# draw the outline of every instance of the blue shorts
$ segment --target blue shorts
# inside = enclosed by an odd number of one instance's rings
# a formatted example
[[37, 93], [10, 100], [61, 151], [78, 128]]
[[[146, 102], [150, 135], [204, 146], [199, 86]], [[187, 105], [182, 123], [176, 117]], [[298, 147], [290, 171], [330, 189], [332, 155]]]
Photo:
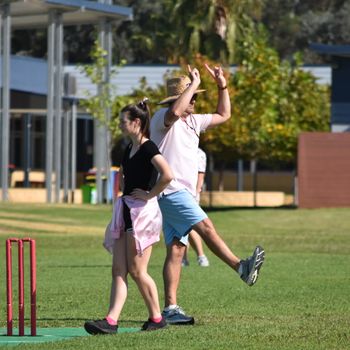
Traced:
[[170, 194], [161, 196], [158, 201], [162, 213], [163, 221], [163, 231], [166, 245], [170, 245], [176, 237], [178, 239], [186, 246], [188, 242], [188, 234], [194, 225], [207, 218], [206, 214], [199, 205], [191, 194], [186, 190], [181, 190]]

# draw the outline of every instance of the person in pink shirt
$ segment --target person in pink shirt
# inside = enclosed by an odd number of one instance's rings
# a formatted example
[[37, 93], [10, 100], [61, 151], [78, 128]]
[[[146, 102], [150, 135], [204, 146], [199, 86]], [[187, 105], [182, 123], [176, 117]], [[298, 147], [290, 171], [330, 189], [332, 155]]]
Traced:
[[152, 245], [159, 240], [162, 223], [161, 215], [157, 201], [157, 195], [163, 191], [173, 178], [172, 171], [156, 145], [149, 138], [149, 125], [150, 113], [145, 99], [144, 100], [138, 104], [125, 106], [120, 113], [120, 127], [124, 135], [129, 137], [131, 141], [125, 151], [120, 171], [122, 182], [123, 196], [119, 198], [114, 206], [112, 219], [106, 230], [104, 245], [113, 255], [112, 280], [109, 309], [106, 317], [102, 319], [86, 321], [84, 325], [85, 330], [91, 334], [113, 334], [118, 332], [118, 320], [127, 297], [128, 283], [127, 278], [129, 274], [136, 283], [147, 307], [150, 318], [142, 325], [142, 330], [149, 331], [163, 328], [167, 325], [165, 318], [161, 315], [156, 284], [147, 271], [148, 263], [151, 255]]
[[188, 233], [193, 229], [200, 235], [210, 250], [238, 274], [242, 280], [250, 286], [256, 283], [260, 269], [263, 263], [265, 254], [262, 246], [256, 246], [251, 257], [244, 260], [235, 255], [218, 234], [212, 222], [196, 201], [196, 187], [198, 170], [197, 155], [200, 133], [228, 121], [231, 116], [231, 104], [226, 79], [220, 66], [212, 67], [205, 65], [208, 72], [217, 85], [218, 95], [218, 101], [216, 111], [210, 114], [195, 114], [195, 100], [204, 90], [198, 88], [201, 83], [199, 69], [188, 67], [190, 77], [185, 75], [167, 80], [167, 92], [168, 96], [158, 104], [166, 106], [158, 110], [151, 119], [151, 137], [171, 167], [174, 177], [172, 181], [160, 195], [158, 200], [163, 218], [163, 231], [167, 250], [163, 270], [163, 274], [165, 297], [165, 306], [162, 313], [169, 324], [194, 324], [194, 318], [185, 314], [183, 310], [177, 303], [177, 291], [180, 280], [181, 270], [181, 265], [188, 239]]

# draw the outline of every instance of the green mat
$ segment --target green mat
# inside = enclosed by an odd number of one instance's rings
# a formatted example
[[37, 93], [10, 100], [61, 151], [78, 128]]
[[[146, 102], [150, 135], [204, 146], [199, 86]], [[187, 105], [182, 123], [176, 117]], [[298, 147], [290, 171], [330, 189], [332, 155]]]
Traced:
[[[25, 336], [18, 336], [18, 329], [13, 329], [13, 336], [7, 336], [6, 333], [7, 332], [6, 328], [0, 328], [0, 346], [5, 345], [17, 345], [23, 343], [38, 343], [54, 341], [59, 341], [84, 336], [91, 336], [82, 328], [37, 328], [37, 336], [30, 336], [30, 328], [25, 328]], [[140, 331], [140, 328], [118, 328], [118, 333], [127, 333], [136, 332]]]

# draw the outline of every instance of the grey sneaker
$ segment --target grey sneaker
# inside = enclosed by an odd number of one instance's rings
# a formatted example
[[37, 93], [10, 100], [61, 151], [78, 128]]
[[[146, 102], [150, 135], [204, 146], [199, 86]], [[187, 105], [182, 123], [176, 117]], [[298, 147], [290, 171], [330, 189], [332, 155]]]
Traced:
[[184, 258], [182, 261], [182, 267], [186, 267], [190, 265], [188, 260]]
[[197, 261], [199, 266], [203, 267], [207, 267], [209, 266], [209, 262], [206, 256], [204, 255], [202, 256], [198, 256]]
[[256, 283], [259, 273], [260, 268], [261, 268], [264, 261], [265, 255], [264, 249], [260, 246], [257, 246], [254, 251], [252, 256], [248, 258], [245, 260], [241, 260], [240, 265], [238, 272], [240, 276], [240, 278], [250, 286], [254, 285]]
[[190, 316], [187, 316], [181, 307], [177, 306], [175, 306], [177, 307], [168, 311], [163, 310], [162, 315], [164, 317], [165, 317], [167, 323], [171, 325], [193, 325], [194, 323], [194, 318]]

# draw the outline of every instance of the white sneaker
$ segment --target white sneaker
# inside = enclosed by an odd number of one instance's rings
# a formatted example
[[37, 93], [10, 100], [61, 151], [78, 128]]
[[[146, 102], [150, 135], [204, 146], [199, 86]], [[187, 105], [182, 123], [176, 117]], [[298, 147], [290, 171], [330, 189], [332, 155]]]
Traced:
[[206, 256], [204, 254], [203, 256], [199, 256], [197, 259], [198, 265], [202, 267], [207, 267], [209, 266], [209, 262]]

